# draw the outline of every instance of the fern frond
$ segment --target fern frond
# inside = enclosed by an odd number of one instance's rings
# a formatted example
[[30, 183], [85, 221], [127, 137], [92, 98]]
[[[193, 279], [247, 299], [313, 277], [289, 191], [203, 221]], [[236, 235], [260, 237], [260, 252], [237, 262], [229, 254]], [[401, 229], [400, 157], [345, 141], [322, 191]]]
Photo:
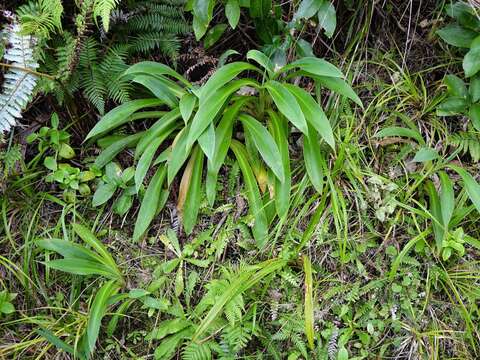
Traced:
[[200, 344], [191, 342], [184, 349], [182, 353], [182, 360], [208, 360], [212, 359], [212, 356], [210, 347], [208, 342], [206, 343], [202, 343]]
[[22, 35], [20, 25], [15, 21], [9, 28], [7, 41], [11, 46], [5, 50], [4, 59], [12, 66], [4, 75], [4, 81], [0, 95], [0, 132], [9, 131], [11, 127], [15, 125], [18, 119], [22, 117], [21, 113], [30, 100], [33, 91], [37, 82], [37, 77], [28, 71], [34, 71], [39, 67], [34, 59], [33, 54], [34, 38], [31, 36]]
[[133, 40], [131, 44], [134, 51], [139, 52], [147, 53], [155, 49], [159, 49], [163, 53], [168, 56], [172, 58], [176, 57], [180, 48], [180, 42], [178, 38], [174, 35], [170, 34], [159, 33], [155, 32], [156, 33], [148, 33], [139, 35], [133, 38]]
[[94, 18], [101, 17], [102, 25], [106, 33], [109, 29], [110, 19], [110, 15], [120, 1], [121, 0], [96, 0], [94, 4], [93, 11]]
[[449, 139], [450, 144], [455, 147], [458, 148], [461, 153], [464, 154], [468, 153], [474, 162], [478, 162], [480, 159], [480, 134], [473, 132], [460, 132], [451, 135]]
[[61, 0], [38, 0], [35, 2], [30, 2], [25, 5], [20, 6], [17, 11], [21, 26], [24, 34], [34, 34], [40, 37], [49, 38], [51, 33], [57, 30], [61, 31], [62, 29], [61, 18], [63, 14], [63, 6]]

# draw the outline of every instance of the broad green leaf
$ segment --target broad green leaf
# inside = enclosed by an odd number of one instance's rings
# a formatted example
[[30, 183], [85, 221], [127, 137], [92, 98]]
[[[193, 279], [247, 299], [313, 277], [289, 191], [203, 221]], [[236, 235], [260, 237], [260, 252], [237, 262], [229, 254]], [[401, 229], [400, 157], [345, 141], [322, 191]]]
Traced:
[[455, 199], [454, 194], [453, 185], [449, 177], [444, 171], [440, 171], [439, 175], [441, 187], [440, 196], [441, 209], [442, 221], [444, 226], [447, 231], [455, 208]]
[[86, 243], [90, 246], [104, 259], [105, 263], [113, 269], [117, 269], [117, 265], [112, 256], [105, 246], [95, 236], [89, 229], [84, 226], [80, 224], [73, 224], [72, 226], [75, 233]]
[[105, 203], [112, 197], [115, 192], [117, 188], [117, 186], [113, 183], [109, 182], [107, 183], [103, 183], [99, 185], [95, 192], [93, 196], [92, 202], [92, 206], [96, 207]]
[[140, 62], [135, 64], [130, 67], [125, 71], [124, 75], [141, 74], [160, 76], [167, 75], [172, 77], [178, 80], [188, 87], [191, 87], [191, 85], [184, 77], [168, 66], [164, 64], [156, 62], [150, 61]]
[[323, 189], [323, 182], [324, 176], [323, 165], [324, 161], [323, 155], [320, 148], [319, 143], [316, 132], [310, 131], [308, 136], [304, 136], [303, 145], [303, 154], [305, 162], [306, 171], [312, 184], [318, 193], [322, 193]]
[[461, 97], [449, 97], [437, 106], [437, 116], [448, 116], [460, 114], [466, 110], [467, 106], [467, 102], [465, 98]]
[[305, 276], [304, 288], [305, 288], [304, 308], [305, 324], [305, 332], [308, 342], [310, 349], [313, 350], [314, 348], [314, 319], [313, 296], [313, 281], [311, 263], [309, 258], [305, 255], [303, 258], [303, 264]]
[[472, 102], [475, 103], [479, 101], [480, 99], [480, 75], [476, 75], [471, 79], [469, 88], [469, 92], [472, 99]]
[[155, 77], [150, 75], [145, 75], [141, 74], [134, 77], [132, 81], [140, 84], [147, 88], [154, 95], [159, 99], [172, 108], [178, 106], [178, 100], [172, 92], [162, 81]]
[[213, 9], [216, 1], [210, 0], [194, 0], [192, 8], [194, 16], [193, 28], [197, 41], [201, 39], [205, 33], [212, 18], [213, 14]]
[[477, 131], [480, 131], [480, 103], [476, 103], [476, 104], [471, 105], [469, 112], [469, 117], [472, 122], [472, 124]]
[[130, 209], [133, 204], [133, 196], [124, 191], [116, 200], [113, 205], [113, 209], [114, 213], [120, 216], [124, 216]]
[[59, 157], [65, 159], [71, 159], [75, 156], [75, 152], [71, 147], [71, 146], [66, 143], [62, 143], [60, 147], [60, 149], [58, 153]]
[[433, 217], [432, 222], [432, 226], [435, 238], [436, 245], [438, 254], [441, 251], [445, 235], [445, 230], [442, 224], [442, 213], [440, 199], [436, 189], [432, 182], [428, 181], [426, 185], [429, 198], [429, 206], [430, 212]]
[[[226, 86], [219, 89], [210, 95], [207, 99], [202, 102], [202, 97], [200, 100], [200, 106], [191, 123], [191, 127], [188, 131], [188, 136], [186, 142], [187, 151], [191, 148], [194, 143], [203, 132], [214, 120], [229, 97], [240, 88], [247, 85], [255, 87], [257, 86], [255, 82], [250, 80], [238, 80], [232, 82]], [[207, 86], [208, 82], [204, 85]]]
[[304, 114], [306, 119], [309, 123], [333, 149], [335, 146], [335, 142], [332, 129], [329, 121], [319, 104], [317, 103], [309, 93], [301, 88], [294, 85], [288, 84], [284, 84], [287, 88], [296, 98]]
[[102, 258], [90, 250], [73, 242], [59, 239], [44, 239], [36, 242], [37, 246], [41, 247], [43, 249], [55, 252], [63, 256], [64, 258], [81, 259], [92, 261], [102, 262]]
[[135, 159], [138, 159], [143, 153], [148, 146], [159, 137], [166, 139], [177, 125], [176, 123], [178, 118], [180, 117], [180, 111], [178, 107], [163, 115], [160, 119], [156, 121], [154, 125], [149, 128], [144, 134], [138, 144], [135, 151]]
[[238, 113], [245, 103], [250, 99], [245, 98], [237, 101], [226, 110], [216, 129], [215, 138], [215, 150], [213, 159], [208, 159], [208, 165], [206, 181], [206, 193], [209, 204], [213, 206], [215, 200], [217, 179], [218, 173], [222, 165], [223, 164], [229, 148], [232, 135], [233, 125], [237, 117]]
[[80, 275], [97, 275], [104, 276], [111, 279], [116, 279], [118, 278], [117, 274], [108, 267], [96, 261], [91, 261], [83, 259], [63, 258], [64, 259], [53, 260], [45, 262], [45, 264], [54, 269], [73, 274]]
[[128, 297], [132, 299], [136, 299], [141, 298], [145, 296], [150, 294], [150, 292], [144, 289], [131, 289], [128, 294]]
[[438, 30], [436, 32], [447, 44], [458, 47], [465, 48], [469, 48], [472, 41], [478, 35], [473, 31], [465, 28], [456, 24], [450, 24], [443, 28]]
[[273, 138], [266, 128], [258, 121], [249, 115], [244, 114], [239, 116], [239, 118], [250, 134], [256, 147], [264, 161], [273, 172], [280, 182], [284, 182], [285, 178], [284, 168], [280, 152]]
[[305, 57], [291, 63], [287, 65], [282, 68], [282, 72], [284, 72], [292, 69], [299, 68], [304, 71], [311, 74], [319, 76], [323, 76], [341, 78], [345, 77], [343, 74], [337, 67], [323, 59], [321, 59], [314, 57]]
[[304, 134], [308, 134], [308, 127], [303, 113], [295, 97], [285, 86], [280, 83], [276, 81], [270, 80], [265, 85], [265, 87], [268, 91], [279, 110], [288, 120]]
[[44, 160], [44, 166], [48, 169], [52, 171], [56, 171], [58, 167], [57, 164], [57, 162], [55, 158], [51, 156], [46, 156]]
[[467, 95], [467, 89], [464, 81], [457, 76], [455, 75], [446, 75], [444, 79], [444, 82], [447, 87], [448, 94], [451, 96], [456, 97], [466, 97]]
[[138, 192], [149, 169], [156, 152], [164, 140], [163, 136], [152, 141], [143, 153], [139, 160], [135, 169], [135, 187], [137, 192]]
[[180, 185], [178, 198], [177, 209], [181, 215], [183, 226], [187, 235], [191, 233], [196, 222], [201, 200], [201, 186], [204, 156], [202, 150], [201, 152], [198, 146], [193, 151], [192, 155], [185, 169]]
[[303, 18], [308, 19], [314, 16], [320, 8], [324, 0], [302, 0], [299, 5], [298, 9], [294, 15], [293, 20], [295, 21]]
[[348, 350], [343, 346], [342, 345], [338, 351], [338, 352], [336, 360], [348, 360], [349, 358]]
[[421, 147], [416, 153], [413, 159], [412, 158], [412, 162], [422, 162], [431, 161], [439, 158], [438, 152], [434, 149], [427, 147]]
[[467, 78], [471, 77], [476, 74], [477, 74], [480, 69], [480, 47], [475, 47], [477, 48], [473, 48], [464, 56], [463, 63], [463, 67], [465, 74]]
[[388, 127], [381, 130], [376, 134], [373, 136], [377, 138], [392, 137], [405, 137], [410, 138], [417, 141], [420, 144], [424, 145], [426, 143], [425, 142], [421, 134], [416, 130], [400, 127]]
[[480, 186], [474, 178], [464, 169], [458, 166], [454, 165], [449, 165], [449, 167], [456, 171], [462, 178], [464, 185], [466, 191], [470, 199], [478, 211], [480, 212]]
[[246, 187], [246, 193], [249, 203], [250, 212], [254, 217], [253, 234], [259, 248], [263, 247], [267, 239], [268, 231], [268, 224], [262, 200], [255, 176], [248, 161], [248, 155], [243, 145], [236, 140], [232, 140], [230, 146], [236, 157], [243, 175], [243, 179]]
[[181, 130], [177, 135], [173, 142], [172, 147], [169, 158], [167, 163], [168, 167], [167, 174], [167, 182], [169, 186], [174, 178], [185, 162], [188, 157], [189, 153], [187, 150], [186, 143], [189, 132], [189, 126]]
[[249, 50], [247, 54], [247, 59], [252, 60], [253, 60], [263, 67], [267, 72], [270, 76], [272, 76], [275, 70], [272, 61], [263, 53], [257, 50]]
[[222, 67], [225, 65], [228, 58], [233, 55], [239, 55], [241, 54], [237, 51], [232, 49], [229, 49], [222, 53], [218, 59], [218, 63], [217, 65], [218, 67]]
[[211, 122], [209, 126], [198, 139], [198, 142], [203, 152], [207, 157], [209, 159], [213, 159], [215, 151], [216, 145], [215, 130], [215, 126]]
[[300, 57], [314, 57], [313, 49], [311, 43], [303, 39], [298, 39], [297, 43], [296, 44], [296, 48], [297, 56]]
[[117, 293], [119, 288], [115, 281], [109, 281], [100, 288], [96, 294], [91, 306], [89, 312], [86, 335], [87, 339], [87, 344], [88, 353], [93, 353], [100, 329], [102, 320], [107, 312], [108, 302], [111, 297]]
[[163, 167], [158, 168], [155, 174], [152, 178], [147, 188], [143, 199], [140, 208], [135, 224], [133, 239], [135, 242], [139, 240], [142, 235], [146, 232], [155, 215], [157, 211], [162, 187], [166, 176], [166, 167], [162, 166]]
[[238, 23], [240, 16], [240, 8], [238, 0], [227, 0], [227, 2], [225, 6], [225, 14], [231, 27], [235, 29]]
[[197, 102], [197, 97], [194, 95], [190, 93], [186, 93], [180, 100], [179, 105], [180, 111], [185, 124], [187, 124], [189, 120]]
[[118, 106], [106, 114], [102, 118], [87, 135], [86, 139], [103, 134], [113, 129], [130, 121], [129, 116], [135, 112], [143, 108], [150, 107], [158, 106], [164, 103], [162, 100], [156, 99], [140, 99], [136, 100], [133, 100]]
[[277, 213], [280, 218], [284, 218], [288, 214], [288, 210], [290, 206], [291, 178], [290, 161], [288, 143], [286, 132], [287, 123], [275, 113], [273, 111], [269, 111], [269, 118], [270, 116], [269, 126], [280, 152], [286, 181], [282, 182], [275, 177], [274, 189], [275, 191], [275, 204]]
[[219, 89], [239, 75], [242, 71], [253, 70], [258, 71], [258, 68], [248, 63], [244, 62], [235, 62], [223, 66], [214, 73], [204, 85], [200, 88], [200, 92], [199, 96], [200, 100], [200, 106], [202, 106], [206, 100], [212, 97], [213, 94]]
[[168, 335], [174, 334], [190, 326], [191, 326], [191, 322], [185, 319], [180, 318], [176, 318], [171, 320], [165, 320], [161, 322], [157, 325], [155, 327], [150, 333], [146, 335], [145, 340], [149, 341], [154, 340], [160, 340], [164, 338]]
[[318, 14], [319, 26], [325, 30], [325, 34], [328, 38], [332, 38], [337, 24], [335, 7], [333, 5], [330, 1], [323, 1], [319, 9], [318, 10]]
[[333, 91], [350, 99], [363, 108], [363, 103], [355, 92], [346, 81], [340, 78], [329, 77], [321, 76], [317, 76], [313, 78], [324, 86]]
[[251, 18], [260, 19], [266, 19], [269, 15], [270, 17], [270, 13], [272, 6], [272, 0], [260, 0], [252, 1], [250, 0], [249, 9], [250, 16]]
[[207, 49], [216, 43], [221, 37], [225, 30], [226, 30], [227, 26], [226, 24], [218, 24], [209, 29], [204, 38], [203, 45], [204, 43], [204, 48]]
[[100, 169], [104, 167], [108, 163], [119, 153], [126, 148], [134, 146], [142, 137], [146, 133], [142, 132], [138, 132], [138, 133], [125, 137], [113, 143], [100, 153], [95, 160], [95, 165]]

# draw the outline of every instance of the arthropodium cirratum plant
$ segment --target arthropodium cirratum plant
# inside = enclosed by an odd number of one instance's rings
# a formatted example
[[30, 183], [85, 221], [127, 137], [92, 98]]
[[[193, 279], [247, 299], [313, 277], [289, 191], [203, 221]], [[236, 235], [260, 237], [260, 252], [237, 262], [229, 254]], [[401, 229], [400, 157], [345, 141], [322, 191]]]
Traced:
[[[335, 143], [331, 125], [320, 105], [309, 92], [291, 83], [294, 78], [307, 77], [315, 81], [318, 95], [322, 86], [340, 93], [361, 105], [361, 101], [345, 80], [341, 71], [325, 60], [313, 57], [305, 57], [276, 69], [270, 59], [258, 50], [248, 51], [247, 59], [257, 62], [260, 67], [244, 62], [234, 62], [219, 68], [203, 86], [197, 87], [166, 65], [153, 62], [141, 62], [130, 67], [123, 75], [148, 89], [155, 97], [133, 100], [119, 106], [106, 114], [88, 134], [86, 139], [102, 137], [121, 125], [140, 119], [159, 118], [148, 130], [115, 140], [96, 158], [96, 165], [102, 168], [126, 147], [136, 146], [135, 155], [137, 161], [134, 178], [137, 191], [141, 188], [149, 168], [156, 166], [156, 170], [145, 192], [135, 226], [134, 241], [144, 234], [155, 215], [164, 204], [168, 190], [164, 190], [164, 185], [169, 186], [185, 164], [180, 184], [177, 207], [187, 234], [191, 232], [196, 221], [201, 200], [203, 181], [209, 205], [213, 205], [216, 194], [217, 176], [229, 150], [233, 152], [241, 169], [251, 212], [254, 218], [253, 234], [259, 246], [265, 245], [270, 218], [265, 209], [267, 202], [274, 200], [276, 213], [281, 219], [288, 213], [291, 184], [290, 158], [288, 148], [288, 141], [292, 126], [303, 134], [303, 154], [306, 171], [312, 184], [318, 192], [322, 191], [323, 181], [324, 155], [320, 147], [320, 138], [333, 148]], [[236, 139], [233, 130], [237, 124], [243, 128], [244, 140]], [[258, 75], [261, 81], [250, 78], [236, 78], [247, 71]], [[154, 156], [162, 145], [165, 149], [158, 157]], [[206, 164], [206, 177], [204, 182], [202, 175]], [[164, 111], [165, 106], [171, 110]]]

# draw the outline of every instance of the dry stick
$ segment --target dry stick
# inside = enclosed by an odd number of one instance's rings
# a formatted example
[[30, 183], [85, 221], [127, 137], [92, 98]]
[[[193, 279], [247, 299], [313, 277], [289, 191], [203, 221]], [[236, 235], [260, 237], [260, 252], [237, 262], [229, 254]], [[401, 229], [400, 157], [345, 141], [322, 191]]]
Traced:
[[3, 63], [0, 63], [0, 66], [6, 68], [10, 68], [20, 70], [25, 72], [31, 74], [38, 76], [47, 78], [51, 80], [55, 80], [55, 77], [50, 75], [38, 72], [30, 69], [15, 65]]

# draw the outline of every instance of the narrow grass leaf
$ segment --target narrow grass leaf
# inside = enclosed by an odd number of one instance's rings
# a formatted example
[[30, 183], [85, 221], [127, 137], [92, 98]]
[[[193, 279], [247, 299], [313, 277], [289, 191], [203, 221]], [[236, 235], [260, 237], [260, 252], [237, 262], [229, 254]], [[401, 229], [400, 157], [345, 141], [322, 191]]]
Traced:
[[314, 319], [313, 296], [313, 283], [311, 263], [309, 257], [304, 255], [303, 259], [303, 263], [305, 278], [305, 282], [304, 286], [305, 290], [304, 306], [305, 328], [305, 332], [308, 342], [310, 349], [313, 350], [314, 348]]

